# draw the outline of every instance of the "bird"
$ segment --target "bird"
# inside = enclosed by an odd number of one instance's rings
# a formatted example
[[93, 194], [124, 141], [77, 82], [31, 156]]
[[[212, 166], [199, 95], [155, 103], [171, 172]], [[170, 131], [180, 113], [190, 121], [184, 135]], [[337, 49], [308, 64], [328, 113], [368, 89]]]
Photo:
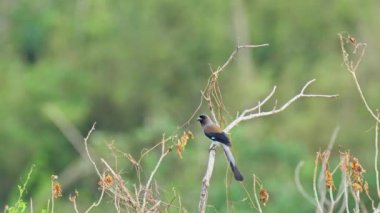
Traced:
[[219, 142], [222, 146], [228, 161], [229, 161], [230, 166], [236, 180], [239, 181], [243, 181], [244, 179], [242, 175], [238, 169], [234, 158], [230, 148], [232, 144], [229, 138], [225, 132], [205, 114], [201, 114], [197, 119], [200, 123], [205, 135], [214, 142]]

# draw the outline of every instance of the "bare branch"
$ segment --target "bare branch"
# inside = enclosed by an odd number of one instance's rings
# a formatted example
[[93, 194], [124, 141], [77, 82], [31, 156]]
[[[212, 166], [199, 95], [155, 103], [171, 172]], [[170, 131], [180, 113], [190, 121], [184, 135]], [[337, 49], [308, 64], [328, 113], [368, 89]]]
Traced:
[[77, 207], [76, 201], [76, 195], [74, 195], [75, 197], [70, 197], [71, 202], [72, 201], [74, 208], [75, 212], [78, 213], [79, 213], [79, 211]]
[[[112, 175], [115, 179], [118, 187], [120, 187], [120, 189], [119, 188], [113, 189], [109, 189], [114, 195], [116, 200], [116, 197], [126, 196], [127, 197], [123, 199], [126, 200], [132, 205], [134, 209], [139, 209], [139, 204], [136, 199], [134, 199], [130, 192], [126, 187], [122, 178], [119, 174], [117, 174], [107, 162], [102, 158], [101, 157], [101, 162], [107, 167], [108, 171], [112, 173]], [[120, 190], [124, 193], [122, 194], [118, 193], [118, 190]], [[137, 199], [137, 196], [136, 197]]]
[[[379, 147], [378, 140], [379, 126], [379, 122], [376, 122], [375, 131], [375, 155], [374, 164], [376, 176], [376, 185], [378, 198], [380, 198], [380, 189], [379, 176], [378, 163]], [[380, 115], [379, 112], [377, 117], [379, 118]]]
[[334, 200], [333, 191], [332, 192], [333, 188], [331, 186], [329, 189], [329, 193], [331, 205], [330, 204], [329, 211], [327, 212], [331, 213], [333, 212], [335, 205], [336, 201]]
[[336, 141], [337, 136], [339, 132], [340, 127], [336, 127], [333, 132], [332, 134], [326, 150], [320, 154], [322, 158], [321, 165], [321, 169], [320, 174], [318, 180], [318, 186], [319, 186], [318, 190], [320, 197], [320, 202], [323, 207], [325, 203], [326, 203], [330, 205], [330, 207], [335, 205], [334, 204], [334, 200], [332, 192], [332, 190], [329, 190], [331, 204], [326, 199], [326, 187], [330, 189], [334, 188], [335, 187], [332, 181], [331, 185], [327, 186], [327, 174], [331, 174], [332, 175], [329, 171], [329, 164], [328, 164], [331, 152], [334, 145]]
[[[358, 67], [362, 60], [364, 56], [366, 49], [367, 45], [366, 43], [356, 42], [356, 39], [346, 33], [339, 33], [338, 35], [339, 37], [341, 48], [343, 62], [346, 67], [346, 69], [351, 75], [355, 84], [356, 88], [363, 103], [366, 109], [372, 117], [376, 122], [375, 131], [375, 152], [374, 163], [376, 178], [376, 186], [378, 198], [380, 198], [380, 186], [379, 182], [378, 159], [378, 131], [378, 126], [380, 122], [379, 112], [375, 113], [375, 112], [369, 105], [361, 87], [358, 79], [357, 74]], [[360, 194], [357, 188], [353, 189], [353, 185], [351, 184], [350, 190], [355, 202], [355, 208], [354, 212], [359, 212], [361, 207], [363, 212], [367, 212], [366, 208], [360, 200]], [[347, 181], [351, 181], [346, 168], [345, 172], [345, 176], [344, 180], [345, 188], [344, 194], [345, 194], [346, 210], [348, 213], [348, 202]], [[373, 200], [368, 192], [368, 187], [367, 183], [364, 183], [364, 189], [367, 196], [372, 202], [372, 208], [375, 212], [379, 211], [375, 208]], [[347, 50], [346, 46], [350, 46], [354, 49], [351, 51]], [[354, 184], [358, 182], [354, 176]], [[362, 183], [359, 181], [360, 188]]]
[[317, 153], [316, 156], [314, 168], [313, 183], [313, 188], [315, 201], [317, 208], [317, 209], [319, 213], [323, 213], [323, 209], [319, 200], [319, 198], [317, 188], [317, 183], [316, 178], [317, 180], [318, 161], [320, 160], [318, 160], [320, 156], [320, 153]]
[[[330, 171], [329, 166], [329, 162], [330, 154], [335, 143], [339, 131], [339, 127], [336, 127], [333, 132], [329, 142], [326, 150], [322, 152], [317, 152], [315, 160], [313, 182], [313, 188], [314, 196], [309, 195], [305, 190], [301, 183], [300, 178], [300, 170], [303, 165], [303, 161], [299, 162], [296, 168], [295, 173], [295, 180], [297, 188], [304, 197], [317, 208], [317, 212], [326, 211], [332, 213], [334, 210], [335, 206], [339, 201], [343, 195], [343, 180], [337, 193], [337, 197], [335, 200], [333, 191], [335, 188], [333, 179], [333, 175], [338, 168], [342, 166], [342, 163], [338, 164], [332, 172]], [[319, 174], [318, 181], [317, 178], [318, 169], [319, 163], [319, 159], [321, 162], [321, 168]], [[341, 159], [343, 155], [341, 152]], [[327, 187], [328, 191], [325, 191]], [[329, 199], [326, 197], [329, 196]]]
[[207, 167], [206, 172], [203, 178], [202, 183], [200, 198], [199, 207], [199, 212], [203, 213], [206, 211], [206, 207], [208, 195], [208, 189], [214, 166], [215, 160], [215, 143], [212, 143], [210, 147], [208, 163]]
[[256, 187], [256, 176], [255, 174], [253, 179], [254, 183], [253, 181], [254, 194], [255, 200], [258, 207], [258, 209], [259, 213], [262, 213], [262, 211], [260, 203], [257, 196]]
[[348, 165], [347, 155], [342, 155], [341, 157], [340, 164], [341, 162], [342, 177], [343, 181], [344, 197], [345, 198], [343, 204], [342, 202], [342, 206], [346, 206], [345, 207], [346, 212], [349, 212], [348, 193], [348, 182], [347, 180], [349, 175], [347, 171]]
[[84, 212], [86, 213], [90, 212], [92, 208], [99, 206], [103, 198], [106, 188], [107, 187], [101, 187], [102, 189], [101, 194], [97, 202], [95, 202]]
[[[219, 119], [217, 119], [219, 114], [219, 116], [223, 122], [223, 118], [220, 113], [224, 108], [221, 92], [218, 83], [218, 78], [220, 73], [225, 70], [225, 69], [230, 63], [240, 49], [245, 48], [256, 48], [261, 47], [268, 46], [268, 44], [261, 44], [259, 45], [238, 45], [225, 62], [224, 64], [215, 71], [211, 70], [211, 75], [207, 83], [205, 89], [201, 93], [202, 98], [207, 102], [211, 115], [215, 123], [219, 124]], [[207, 203], [208, 191], [209, 184], [213, 169], [215, 160], [215, 149], [217, 145], [213, 143], [210, 147], [209, 154], [208, 166], [206, 172], [202, 181], [201, 191], [199, 205], [199, 212], [205, 212]], [[218, 109], [218, 114], [214, 111]], [[197, 111], [200, 106], [198, 106]]]
[[262, 106], [273, 96], [275, 92], [277, 87], [275, 85], [269, 95], [267, 95], [267, 97], [261, 101], [259, 101], [258, 105], [252, 108], [248, 109], [243, 112], [244, 114], [248, 114], [256, 110], [258, 110], [259, 114], [261, 111], [261, 106]]
[[[261, 45], [239, 45], [231, 54], [224, 64], [215, 71], [211, 70], [211, 75], [206, 85], [205, 89], [201, 91], [201, 96], [207, 103], [212, 117], [215, 123], [219, 124], [219, 121], [223, 122], [223, 117], [220, 111], [225, 110], [220, 89], [218, 85], [218, 79], [219, 75], [230, 63], [240, 49], [245, 48], [252, 48], [268, 46], [268, 44], [263, 44]], [[314, 79], [305, 84], [300, 93], [294, 97], [277, 109], [277, 100], [276, 104], [271, 111], [262, 111], [261, 109], [264, 104], [272, 98], [276, 90], [275, 86], [268, 95], [254, 107], [245, 110], [233, 121], [223, 130], [228, 133], [228, 132], [242, 121], [254, 119], [254, 118], [272, 115], [281, 112], [297, 100], [304, 97], [311, 98], [315, 98], [319, 97], [326, 98], [333, 98], [338, 96], [336, 95], [310, 94], [305, 93], [305, 90], [316, 80]], [[207, 200], [208, 190], [215, 160], [215, 150], [216, 144], [213, 143], [210, 148], [209, 155], [208, 166], [204, 177], [202, 183], [199, 206], [199, 212], [205, 212]], [[220, 120], [216, 118], [219, 116]], [[218, 114], [214, 111], [217, 110]], [[200, 108], [198, 107], [196, 111]]]
[[269, 46], [269, 44], [265, 43], [266, 44], [254, 45], [240, 45], [236, 47], [236, 48], [231, 54], [225, 63], [219, 68], [217, 70], [215, 74], [217, 74], [225, 69], [229, 64], [238, 52], [240, 49], [247, 48], [256, 48]]
[[355, 203], [355, 208], [354, 213], [359, 213], [360, 211], [360, 192], [358, 191], [354, 192], [351, 186], [351, 190], [350, 190], [354, 199]]
[[161, 201], [157, 201], [156, 204], [155, 204], [147, 211], [150, 212], [159, 212], [158, 209], [161, 203]]
[[[348, 35], [344, 35], [341, 33], [338, 34], [340, 40], [342, 55], [344, 64], [346, 65], [346, 69], [350, 72], [355, 83], [356, 87], [363, 102], [367, 110], [374, 119], [378, 122], [380, 122], [379, 118], [371, 108], [368, 103], [365, 97], [358, 80], [356, 74], [357, 69], [362, 60], [363, 56], [364, 56], [367, 45], [366, 43], [351, 43], [354, 47], [354, 49], [352, 53], [348, 53], [345, 47], [345, 43], [349, 43], [350, 42], [346, 42], [352, 38]], [[359, 55], [356, 61], [349, 59], [350, 56], [355, 55], [359, 50]]]
[[89, 131], [87, 135], [84, 139], [84, 142], [85, 148], [88, 158], [93, 165], [95, 169], [95, 170], [97, 173], [99, 178], [103, 177], [102, 176], [95, 162], [92, 158], [88, 148], [88, 141], [90, 136], [95, 129], [96, 122], [95, 121], [92, 127]]
[[301, 183], [300, 178], [300, 171], [304, 164], [303, 160], [302, 162], [301, 160], [297, 165], [295, 171], [295, 181], [297, 189], [298, 189], [303, 196], [305, 198], [312, 204], [315, 206], [316, 206], [316, 204], [312, 196], [309, 195], [304, 188]]
[[216, 123], [219, 124], [219, 121], [223, 122], [223, 117], [221, 114], [222, 110], [226, 111], [226, 110], [223, 104], [223, 100], [221, 91], [219, 87], [218, 82], [219, 74], [227, 67], [238, 52], [240, 49], [245, 48], [255, 48], [268, 46], [268, 44], [262, 44], [258, 45], [238, 45], [225, 62], [222, 66], [218, 67], [215, 71], [211, 69], [211, 74], [209, 78], [205, 88], [201, 93], [201, 94], [203, 98], [207, 103], [211, 114], [211, 116]]
[[51, 182], [51, 197], [52, 203], [51, 208], [51, 212], [54, 213], [54, 198], [55, 200], [54, 195], [54, 189], [53, 185], [54, 183], [52, 179]]
[[[254, 203], [254, 201], [253, 201], [251, 196], [249, 192], [244, 185], [245, 184], [241, 184], [241, 185], [247, 196], [251, 205], [251, 207], [257, 209], [256, 205]], [[254, 193], [256, 193], [255, 191]], [[255, 174], [254, 175], [255, 177]]]
[[147, 194], [149, 190], [151, 183], [151, 182], [159, 167], [162, 161], [166, 156], [169, 152], [169, 150], [165, 150], [165, 145], [166, 141], [164, 137], [161, 142], [162, 149], [161, 150], [161, 155], [153, 171], [152, 171], [150, 176], [145, 186], [145, 189], [143, 199], [142, 209], [143, 211], [145, 210]]
[[197, 107], [187, 121], [182, 124], [179, 128], [180, 129], [184, 128], [185, 126], [190, 124], [190, 123], [196, 115], [197, 113], [200, 109], [203, 103], [203, 97], [204, 99], [203, 93], [201, 90], [201, 95], [202, 93], [199, 105]]
[[312, 94], [305, 94], [305, 90], [309, 87], [309, 85], [315, 81], [315, 79], [313, 79], [306, 83], [299, 94], [298, 94], [289, 100], [278, 109], [274, 108], [273, 110], [269, 111], [261, 111], [259, 110], [258, 112], [254, 113], [253, 112], [261, 108], [262, 105], [270, 99], [273, 95], [275, 91], [276, 87], [274, 87], [274, 88], [270, 94], [262, 101], [256, 106], [249, 109], [245, 110], [233, 121], [223, 130], [226, 132], [228, 132], [242, 121], [250, 120], [255, 118], [267, 116], [271, 115], [276, 114], [285, 110], [286, 109], [293, 103], [297, 100], [301, 98], [315, 98], [319, 97], [324, 98], [334, 98], [338, 96], [339, 95], [333, 94], [335, 95]]

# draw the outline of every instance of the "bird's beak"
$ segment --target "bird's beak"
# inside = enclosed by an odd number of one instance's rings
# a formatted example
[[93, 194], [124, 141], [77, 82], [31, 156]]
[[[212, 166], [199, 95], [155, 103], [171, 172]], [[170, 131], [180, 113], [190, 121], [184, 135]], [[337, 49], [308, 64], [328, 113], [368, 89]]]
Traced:
[[200, 116], [199, 118], [198, 116], [197, 121], [201, 121], [202, 120]]

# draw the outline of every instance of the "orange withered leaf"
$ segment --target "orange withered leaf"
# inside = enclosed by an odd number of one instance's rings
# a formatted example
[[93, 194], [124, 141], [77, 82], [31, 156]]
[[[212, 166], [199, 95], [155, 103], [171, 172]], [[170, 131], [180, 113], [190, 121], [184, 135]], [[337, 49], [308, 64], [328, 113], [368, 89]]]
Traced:
[[57, 199], [57, 198], [62, 196], [62, 190], [61, 185], [57, 182], [56, 181], [53, 185], [52, 192], [54, 198]]
[[326, 187], [330, 189], [331, 188], [335, 189], [335, 187], [332, 174], [329, 170], [330, 169], [326, 169], [325, 173], [325, 177]]
[[108, 174], [109, 175], [104, 176], [98, 183], [98, 185], [105, 189], [106, 189], [112, 186], [113, 182], [113, 178], [112, 176]]
[[261, 188], [259, 193], [260, 201], [263, 203], [264, 207], [267, 203], [269, 199], [269, 193], [263, 188]]
[[189, 132], [183, 132], [182, 136], [177, 141], [177, 154], [182, 160], [182, 153], [186, 146], [188, 141], [194, 137], [191, 131], [187, 131]]

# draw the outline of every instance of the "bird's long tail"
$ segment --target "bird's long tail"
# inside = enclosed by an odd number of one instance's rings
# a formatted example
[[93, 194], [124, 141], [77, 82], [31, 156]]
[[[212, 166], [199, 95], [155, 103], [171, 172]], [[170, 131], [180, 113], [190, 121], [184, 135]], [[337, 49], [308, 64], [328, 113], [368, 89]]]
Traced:
[[244, 179], [242, 175], [238, 169], [236, 165], [236, 163], [232, 153], [230, 147], [224, 144], [222, 144], [223, 149], [231, 167], [232, 173], [233, 171], [234, 176], [237, 181], [243, 181], [243, 179]]

